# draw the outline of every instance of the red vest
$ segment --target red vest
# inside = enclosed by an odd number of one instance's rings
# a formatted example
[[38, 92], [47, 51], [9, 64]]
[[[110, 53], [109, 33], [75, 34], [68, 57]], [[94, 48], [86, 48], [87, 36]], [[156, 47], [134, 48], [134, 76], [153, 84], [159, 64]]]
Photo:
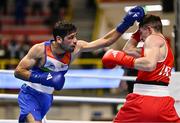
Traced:
[[[167, 51], [167, 55], [163, 61], [158, 61], [156, 68], [156, 69], [150, 72], [144, 71], [140, 71], [139, 69], [138, 73], [137, 80], [142, 81], [161, 81], [167, 83], [169, 83], [170, 78], [171, 74], [171, 71], [174, 64], [174, 57], [171, 49], [167, 42], [166, 41]], [[142, 56], [144, 56], [144, 50], [142, 47]]]

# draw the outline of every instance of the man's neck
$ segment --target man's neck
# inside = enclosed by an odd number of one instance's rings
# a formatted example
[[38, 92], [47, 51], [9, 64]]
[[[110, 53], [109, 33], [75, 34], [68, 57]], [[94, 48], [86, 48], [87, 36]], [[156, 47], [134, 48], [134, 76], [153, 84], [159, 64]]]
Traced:
[[66, 53], [65, 52], [54, 40], [51, 44], [51, 48], [54, 55], [61, 56], [62, 56]]

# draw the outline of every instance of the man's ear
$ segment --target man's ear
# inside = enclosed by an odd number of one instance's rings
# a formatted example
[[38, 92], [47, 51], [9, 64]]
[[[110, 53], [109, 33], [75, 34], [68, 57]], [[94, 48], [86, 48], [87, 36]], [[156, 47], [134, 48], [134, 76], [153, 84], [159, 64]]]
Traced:
[[60, 43], [62, 42], [62, 38], [60, 36], [56, 36], [56, 40], [59, 44]]
[[152, 34], [153, 30], [152, 31], [152, 27], [148, 26], [147, 27], [147, 28], [150, 34]]

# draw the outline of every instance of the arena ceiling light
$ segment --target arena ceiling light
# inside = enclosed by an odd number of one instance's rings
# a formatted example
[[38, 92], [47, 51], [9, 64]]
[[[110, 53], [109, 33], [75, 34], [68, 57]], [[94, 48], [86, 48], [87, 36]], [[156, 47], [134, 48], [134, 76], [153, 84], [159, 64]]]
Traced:
[[[162, 11], [162, 5], [145, 5], [144, 7], [145, 11]], [[125, 8], [124, 6], [124, 11], [127, 12], [132, 8], [136, 6], [126, 6]]]
[[161, 21], [163, 26], [169, 26], [170, 24], [170, 20], [166, 19], [162, 19]]
[[162, 11], [162, 6], [160, 5], [147, 5], [146, 7], [145, 5], [145, 10], [148, 11]]

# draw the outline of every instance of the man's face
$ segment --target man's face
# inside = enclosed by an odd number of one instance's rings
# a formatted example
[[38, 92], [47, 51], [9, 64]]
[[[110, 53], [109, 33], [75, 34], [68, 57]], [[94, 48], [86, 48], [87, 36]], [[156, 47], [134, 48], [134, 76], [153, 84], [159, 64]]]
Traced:
[[151, 34], [150, 27], [146, 26], [148, 27], [142, 27], [138, 30], [140, 30], [140, 39], [143, 41], [145, 41], [147, 37]]
[[77, 42], [76, 35], [77, 37], [77, 32], [74, 32], [64, 37], [64, 40], [61, 42], [60, 47], [64, 50], [69, 52], [73, 52], [76, 46]]

